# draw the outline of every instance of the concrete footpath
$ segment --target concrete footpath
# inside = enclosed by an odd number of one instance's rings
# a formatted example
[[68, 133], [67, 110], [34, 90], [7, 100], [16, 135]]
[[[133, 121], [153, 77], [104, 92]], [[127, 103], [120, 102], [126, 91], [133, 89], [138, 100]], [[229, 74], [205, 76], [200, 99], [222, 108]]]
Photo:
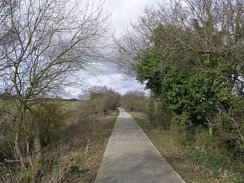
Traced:
[[161, 155], [155, 147], [136, 123], [130, 115], [122, 109], [120, 109], [120, 114], [118, 117], [103, 158], [102, 163], [100, 167], [96, 178], [95, 183], [185, 183], [183, 179], [176, 173], [168, 163]]

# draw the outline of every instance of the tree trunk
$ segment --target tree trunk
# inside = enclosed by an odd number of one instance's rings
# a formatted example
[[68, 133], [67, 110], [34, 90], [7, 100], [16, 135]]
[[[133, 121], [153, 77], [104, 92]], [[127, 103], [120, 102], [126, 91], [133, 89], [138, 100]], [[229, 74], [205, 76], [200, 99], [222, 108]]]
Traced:
[[25, 167], [24, 162], [21, 151], [19, 145], [19, 131], [18, 129], [15, 135], [14, 146], [14, 147], [16, 155], [16, 159], [19, 159], [20, 161], [21, 167], [24, 168]]
[[208, 118], [207, 116], [206, 119], [208, 123], [209, 131], [209, 135], [212, 135], [213, 133], [213, 125], [212, 127], [213, 124], [211, 122]]
[[37, 129], [35, 133], [34, 141], [34, 145], [36, 158], [37, 161], [40, 162], [42, 158], [42, 155], [41, 142], [39, 131], [39, 129]]
[[212, 135], [213, 133], [213, 127], [211, 126], [209, 126], [209, 134]]

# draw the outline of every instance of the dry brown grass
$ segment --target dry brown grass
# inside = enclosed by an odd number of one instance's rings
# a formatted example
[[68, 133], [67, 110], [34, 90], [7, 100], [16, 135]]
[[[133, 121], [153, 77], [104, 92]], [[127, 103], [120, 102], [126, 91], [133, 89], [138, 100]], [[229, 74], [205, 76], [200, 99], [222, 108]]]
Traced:
[[144, 120], [149, 121], [149, 117], [146, 113], [138, 112], [131, 112], [129, 113], [133, 116], [137, 116], [136, 117]]
[[92, 115], [84, 119], [74, 123], [70, 125], [65, 129], [58, 142], [52, 144], [45, 148], [45, 152], [46, 156], [45, 161], [49, 170], [45, 172], [45, 177], [43, 178], [43, 182], [48, 182], [52, 183], [61, 182], [71, 182], [79, 180], [79, 182], [92, 182], [95, 177], [97, 171], [101, 160], [110, 134], [112, 130], [111, 128], [106, 136], [102, 137], [103, 129], [106, 123], [111, 120], [113, 115], [103, 116], [105, 115]]
[[112, 131], [115, 120], [114, 117], [118, 114], [112, 113], [106, 116], [102, 114], [92, 115], [83, 117], [79, 111], [71, 111], [66, 118], [66, 125], [63, 129], [58, 139], [54, 140], [51, 144], [43, 148], [43, 164], [36, 167], [31, 167], [24, 170], [20, 170], [20, 167], [11, 165], [11, 170], [6, 165], [2, 166], [0, 164], [0, 182], [9, 183], [65, 183], [78, 182], [85, 183], [92, 182], [96, 175], [98, 169], [110, 135]]

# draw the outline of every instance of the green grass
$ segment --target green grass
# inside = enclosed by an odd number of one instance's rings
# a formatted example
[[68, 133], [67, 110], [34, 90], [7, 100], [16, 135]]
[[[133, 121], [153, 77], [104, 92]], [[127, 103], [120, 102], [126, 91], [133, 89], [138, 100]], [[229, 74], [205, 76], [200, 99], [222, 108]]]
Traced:
[[177, 142], [177, 138], [174, 137], [178, 134], [173, 129], [166, 131], [154, 126], [143, 119], [138, 118], [135, 114], [133, 116], [135, 120], [147, 135], [152, 142], [160, 152], [168, 161], [171, 165], [182, 177], [186, 182], [199, 183], [240, 183], [244, 182], [244, 173], [231, 167], [227, 167], [220, 161], [210, 156], [207, 152], [195, 147], [189, 147], [183, 146]]

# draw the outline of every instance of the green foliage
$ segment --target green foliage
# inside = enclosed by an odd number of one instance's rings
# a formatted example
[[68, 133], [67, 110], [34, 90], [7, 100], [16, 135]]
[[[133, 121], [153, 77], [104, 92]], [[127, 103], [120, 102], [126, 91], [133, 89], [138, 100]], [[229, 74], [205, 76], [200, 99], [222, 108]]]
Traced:
[[[244, 85], [243, 81], [244, 75], [243, 52], [244, 54], [243, 43], [243, 11], [234, 11], [243, 9], [244, 5], [242, 2], [233, 0], [227, 1], [213, 1], [209, 0], [201, 1], [190, 1], [173, 1], [171, 5], [162, 3], [159, 9], [147, 9], [144, 17], [139, 18], [138, 24], [133, 24], [133, 32], [126, 35], [121, 40], [119, 51], [130, 55], [133, 59], [132, 65], [137, 76], [137, 80], [145, 84], [147, 88], [151, 90], [155, 96], [151, 97], [148, 102], [148, 111], [151, 121], [155, 121], [158, 111], [163, 114], [165, 104], [172, 117], [171, 123], [173, 127], [177, 129], [182, 144], [193, 147], [191, 155], [197, 161], [201, 162], [205, 166], [214, 167], [214, 164], [232, 161], [233, 164], [244, 164]], [[157, 104], [158, 101], [163, 103]], [[231, 174], [227, 173], [229, 177]]]
[[233, 155], [239, 159], [239, 160], [244, 161], [244, 110], [243, 112], [244, 106], [244, 98], [242, 97], [233, 96], [233, 97], [230, 103], [229, 102], [230, 107], [228, 111], [225, 110], [224, 107], [220, 106], [220, 110], [218, 115], [214, 118], [214, 123], [216, 131], [219, 135], [221, 135], [224, 142], [224, 145], [231, 151]]
[[155, 109], [154, 108], [155, 102], [155, 98], [153, 94], [151, 93], [147, 103], [147, 110], [151, 123], [153, 121], [154, 117], [154, 113]]
[[24, 170], [23, 171], [18, 182], [21, 183], [28, 183], [36, 180], [35, 179], [34, 177], [43, 170], [43, 166], [40, 164], [38, 164], [34, 167], [28, 168]]
[[[149, 51], [149, 53], [146, 51], [141, 59], [141, 64], [138, 65], [137, 72], [138, 74], [137, 79], [142, 82], [146, 82], [147, 89], [149, 88], [168, 105], [169, 109], [176, 115], [182, 115], [184, 112], [184, 117], [187, 113], [189, 119], [195, 124], [204, 124], [206, 121], [206, 114], [209, 110], [213, 109], [217, 102], [224, 102], [228, 100], [228, 90], [223, 85], [225, 78], [217, 70], [205, 69], [207, 70], [194, 68], [192, 69], [179, 69], [181, 68], [176, 69], [173, 65], [171, 69], [167, 64], [164, 67], [164, 60], [159, 61], [160, 55], [153, 56], [153, 52]], [[182, 122], [178, 121], [178, 125]]]
[[223, 177], [223, 175], [226, 180], [226, 182], [234, 182], [239, 183], [243, 182], [244, 178], [244, 172], [241, 171], [226, 165], [226, 164], [221, 161], [220, 158], [214, 158], [208, 151], [203, 148], [195, 146], [195, 147], [192, 146], [188, 148], [188, 150], [187, 157], [198, 164], [206, 167], [212, 170], [212, 176], [216, 178]]
[[191, 146], [180, 143], [178, 142], [184, 142], [184, 138], [180, 132], [175, 130], [173, 125], [168, 131], [160, 129], [156, 126], [151, 125], [149, 121], [133, 116], [133, 117], [150, 139], [157, 148], [178, 173], [182, 176], [185, 181], [190, 182], [234, 182], [239, 183], [243, 182], [244, 178], [244, 173], [242, 168], [240, 162], [237, 163], [229, 160], [231, 159], [229, 153], [222, 145], [222, 141], [221, 137], [208, 134], [204, 128], [198, 127], [196, 130], [195, 142], [192, 142]]
[[88, 169], [80, 169], [79, 166], [70, 166], [66, 172], [65, 173], [62, 181], [60, 182], [65, 183], [71, 183], [75, 181], [76, 180], [81, 180], [85, 182], [90, 182], [90, 178], [91, 179], [88, 172], [90, 170]]
[[209, 128], [209, 133], [223, 133], [222, 142], [227, 142], [227, 145], [235, 151], [235, 155], [243, 160], [244, 135], [243, 120], [244, 107], [243, 102], [243, 80], [243, 75], [242, 65], [233, 50], [223, 51], [214, 51], [203, 48], [201, 44], [206, 44], [205, 39], [213, 39], [216, 41], [210, 46], [214, 49], [222, 49], [223, 43], [224, 35], [214, 29], [210, 19], [201, 24], [196, 20], [192, 31], [169, 25], [160, 25], [152, 31], [151, 38], [152, 46], [141, 52], [135, 59], [136, 64], [134, 68], [137, 74], [137, 79], [142, 83], [146, 83], [146, 87], [152, 91], [162, 104], [157, 103], [151, 99], [149, 100], [148, 109], [151, 121], [157, 116], [156, 112], [160, 107], [163, 115], [164, 108], [163, 103], [169, 109], [172, 116], [172, 121], [177, 127], [179, 131], [185, 135], [185, 139], [193, 144], [195, 137], [197, 127], [203, 127], [206, 132]]
[[223, 142], [221, 136], [217, 135], [214, 136], [208, 133], [204, 128], [200, 127], [199, 126], [196, 130], [196, 132], [194, 146], [199, 147], [199, 148], [204, 150], [205, 151], [213, 158], [218, 160], [224, 164], [230, 164], [231, 162], [232, 155], [231, 154], [228, 150], [223, 144]]

